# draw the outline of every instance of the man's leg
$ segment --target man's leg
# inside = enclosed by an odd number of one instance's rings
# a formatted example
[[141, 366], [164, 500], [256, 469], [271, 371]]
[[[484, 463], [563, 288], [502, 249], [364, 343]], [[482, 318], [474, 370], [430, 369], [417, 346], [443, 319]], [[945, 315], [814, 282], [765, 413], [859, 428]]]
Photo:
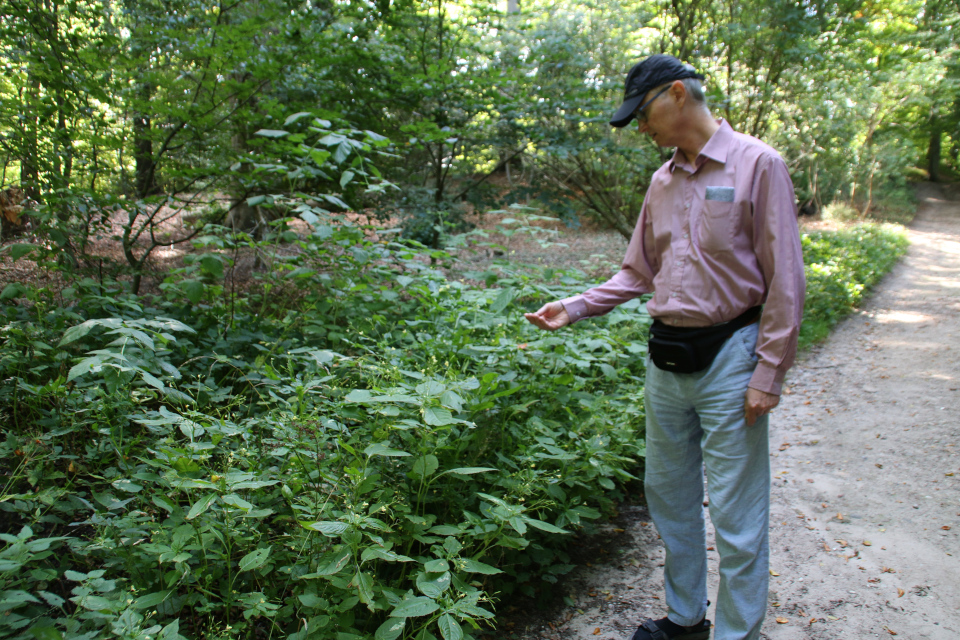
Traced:
[[666, 549], [665, 569], [666, 599], [669, 619], [680, 626], [689, 626], [699, 623], [704, 617], [707, 607], [705, 528], [703, 509], [703, 464], [700, 450], [702, 434], [700, 423], [692, 402], [698, 376], [677, 374], [661, 371], [648, 361], [645, 391], [646, 425], [645, 492], [651, 516]]
[[696, 406], [703, 429], [702, 449], [707, 472], [711, 519], [715, 528], [720, 561], [720, 579], [715, 622], [715, 640], [753, 640], [759, 637], [768, 597], [769, 563], [768, 538], [770, 494], [768, 430], [768, 417], [763, 415], [751, 428], [747, 426], [744, 417], [744, 395], [756, 364], [755, 347], [758, 325], [751, 325], [738, 332], [729, 339], [702, 381]]

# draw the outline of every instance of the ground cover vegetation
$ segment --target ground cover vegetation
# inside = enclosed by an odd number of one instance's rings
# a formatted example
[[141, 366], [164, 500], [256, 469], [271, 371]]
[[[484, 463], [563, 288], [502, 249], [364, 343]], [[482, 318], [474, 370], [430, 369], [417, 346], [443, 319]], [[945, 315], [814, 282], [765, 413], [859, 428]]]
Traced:
[[591, 286], [598, 275], [505, 259], [471, 270], [469, 251], [503, 252], [469, 222], [492, 208], [501, 212], [499, 237], [528, 233], [550, 243], [546, 218], [605, 225], [629, 237], [649, 177], [665, 156], [631, 132], [611, 132], [605, 123], [621, 92], [624, 69], [647, 52], [672, 52], [707, 73], [710, 102], [738, 129], [760, 136], [784, 152], [806, 213], [832, 203], [861, 224], [841, 233], [819, 232], [804, 236], [809, 292], [802, 341], [818, 341], [904, 251], [903, 233], [864, 220], [903, 217], [910, 208], [908, 176], [951, 174], [956, 162], [955, 4], [932, 2], [606, 2], [569, 8], [540, 2], [512, 12], [487, 2], [384, 2], [0, 0], [0, 144], [4, 281], [0, 290], [0, 637], [29, 638], [480, 638], [492, 628], [498, 603], [514, 595], [543, 599], [571, 565], [564, 547], [611, 511], [643, 469], [643, 384], [647, 319], [640, 299], [559, 335], [542, 335], [524, 323], [520, 312]]

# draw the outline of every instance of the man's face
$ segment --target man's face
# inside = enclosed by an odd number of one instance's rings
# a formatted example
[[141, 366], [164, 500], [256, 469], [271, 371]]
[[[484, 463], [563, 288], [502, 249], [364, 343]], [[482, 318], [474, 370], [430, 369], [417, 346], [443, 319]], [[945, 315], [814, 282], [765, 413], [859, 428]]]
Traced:
[[671, 142], [677, 106], [672, 89], [675, 82], [665, 87], [659, 87], [648, 92], [641, 104], [642, 110], [638, 108], [637, 119], [639, 132], [649, 135], [653, 141], [661, 147], [676, 146], [675, 142]]

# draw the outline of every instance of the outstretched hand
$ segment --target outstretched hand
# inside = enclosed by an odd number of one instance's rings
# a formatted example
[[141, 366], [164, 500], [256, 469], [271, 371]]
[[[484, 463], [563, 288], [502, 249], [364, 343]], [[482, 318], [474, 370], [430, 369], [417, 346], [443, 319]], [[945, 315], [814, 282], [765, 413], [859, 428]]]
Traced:
[[566, 310], [561, 302], [555, 301], [547, 304], [542, 307], [535, 313], [528, 313], [524, 314], [525, 318], [531, 323], [543, 330], [554, 331], [570, 324], [570, 318]]

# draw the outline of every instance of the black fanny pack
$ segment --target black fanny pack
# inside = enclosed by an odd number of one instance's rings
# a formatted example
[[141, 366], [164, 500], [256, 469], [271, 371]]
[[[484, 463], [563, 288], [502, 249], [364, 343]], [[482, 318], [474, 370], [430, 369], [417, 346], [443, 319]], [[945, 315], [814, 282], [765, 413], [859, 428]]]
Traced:
[[757, 306], [749, 309], [738, 317], [726, 323], [700, 328], [686, 328], [669, 326], [655, 319], [650, 329], [648, 348], [651, 359], [659, 369], [676, 373], [693, 373], [701, 371], [710, 366], [725, 342], [733, 333], [755, 321], [760, 313], [761, 307]]

